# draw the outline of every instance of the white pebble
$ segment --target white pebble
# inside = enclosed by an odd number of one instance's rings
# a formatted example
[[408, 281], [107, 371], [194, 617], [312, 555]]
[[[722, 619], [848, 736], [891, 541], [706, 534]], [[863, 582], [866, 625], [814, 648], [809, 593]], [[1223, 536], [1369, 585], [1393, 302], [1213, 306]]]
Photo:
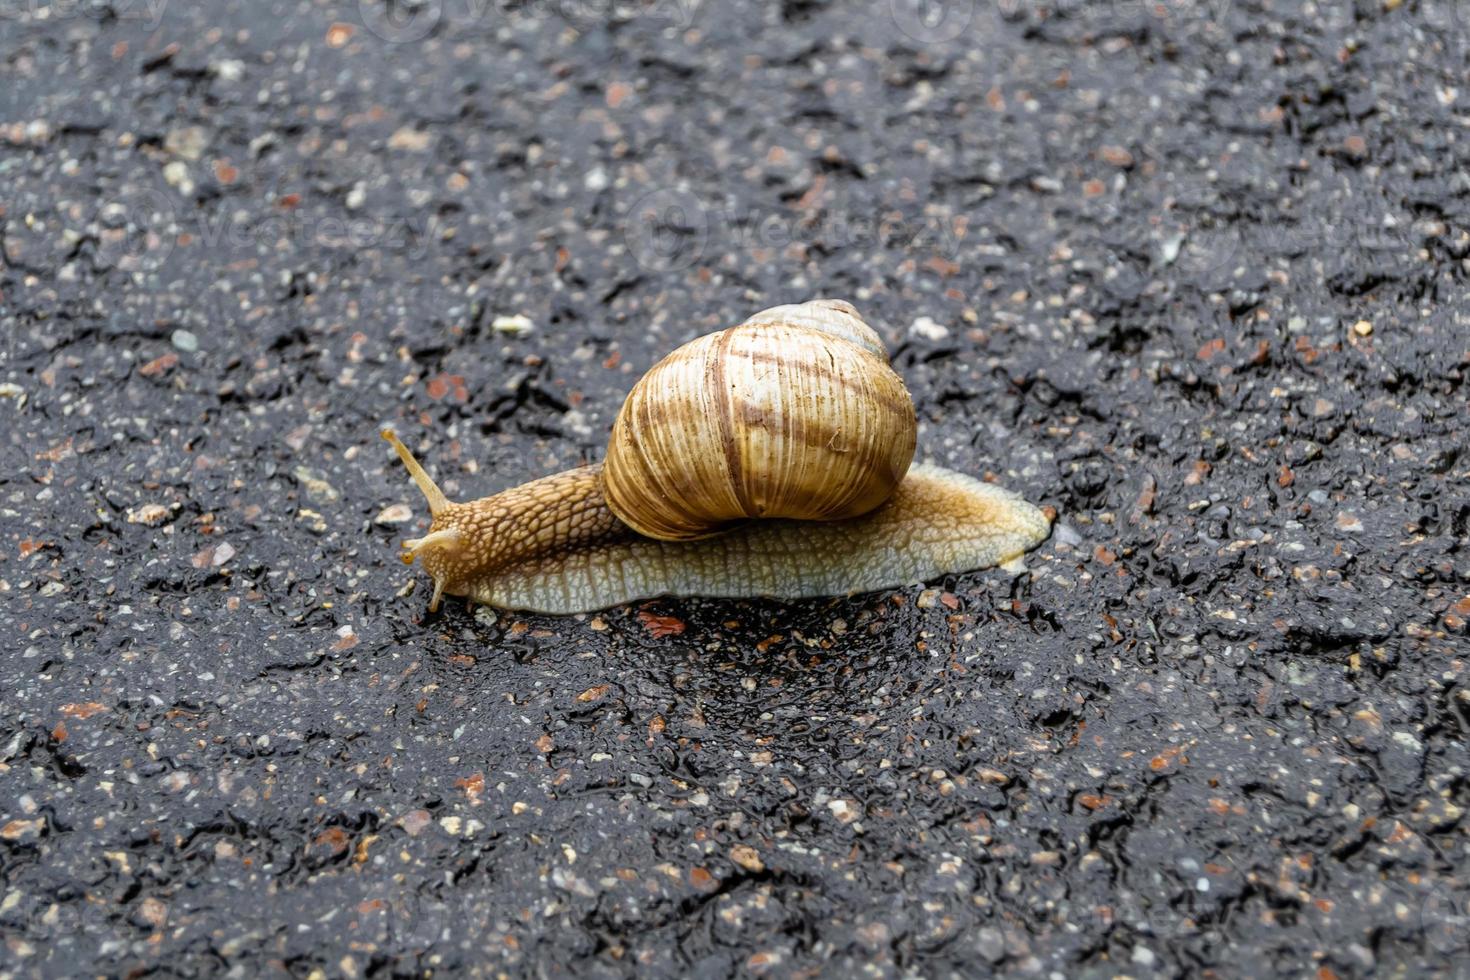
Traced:
[[1054, 527], [1054, 542], [1060, 545], [1064, 544], [1070, 547], [1075, 547], [1081, 543], [1083, 539], [1076, 529], [1066, 522], [1058, 522]]
[[502, 316], [495, 317], [491, 325], [494, 332], [516, 336], [524, 335], [531, 332], [534, 328], [534, 323], [530, 318], [522, 314]]
[[375, 518], [374, 523], [380, 525], [391, 525], [404, 523], [412, 519], [412, 511], [406, 504], [396, 503], [383, 508]]
[[947, 338], [951, 332], [946, 327], [936, 322], [928, 316], [919, 316], [910, 327], [910, 333], [928, 340], [937, 342]]
[[175, 160], [165, 165], [163, 172], [164, 179], [169, 185], [179, 188], [182, 193], [186, 195], [191, 194], [194, 187], [187, 165], [183, 161]]

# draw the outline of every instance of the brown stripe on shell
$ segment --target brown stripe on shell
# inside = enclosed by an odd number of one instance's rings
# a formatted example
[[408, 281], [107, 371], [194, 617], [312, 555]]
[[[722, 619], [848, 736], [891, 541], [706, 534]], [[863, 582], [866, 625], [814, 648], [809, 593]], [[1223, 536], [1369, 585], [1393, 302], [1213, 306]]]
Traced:
[[714, 351], [706, 358], [716, 406], [715, 414], [721, 443], [733, 491], [742, 512], [748, 515], [751, 511], [751, 504], [744, 485], [744, 471], [733, 429], [734, 421], [725, 373], [725, 363], [734, 330], [720, 333]]
[[[698, 523], [698, 509], [690, 505], [697, 500], [699, 488], [691, 468], [665, 465], [663, 461], [649, 454], [668, 449], [659, 440], [633, 438], [630, 432], [629, 441], [636, 451], [636, 460], [645, 486], [628, 489], [636, 498], [628, 503], [634, 506], [641, 520], [648, 522], [645, 530], [671, 534], [681, 532]], [[630, 400], [636, 399], [638, 430], [644, 433], [665, 432], [672, 428], [662, 424], [675, 416], [673, 410], [651, 396], [658, 392], [659, 373], [657, 364], [635, 388]]]

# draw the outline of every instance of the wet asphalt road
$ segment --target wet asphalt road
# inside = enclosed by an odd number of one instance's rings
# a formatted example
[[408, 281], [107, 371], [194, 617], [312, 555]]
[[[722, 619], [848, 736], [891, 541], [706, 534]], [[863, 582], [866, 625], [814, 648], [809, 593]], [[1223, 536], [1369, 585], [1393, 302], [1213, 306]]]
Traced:
[[[1470, 972], [1470, 683], [1466, 374], [1470, 367], [1470, 8], [1451, 2], [1061, 2], [716, 4], [709, 0], [356, 3], [0, 2], [0, 877], [0, 975], [574, 975], [1463, 976]], [[396, 542], [424, 525], [424, 508], [375, 430], [394, 422], [452, 496], [472, 498], [600, 455], [614, 413], [635, 377], [678, 342], [772, 304], [816, 295], [848, 297], [880, 328], [919, 406], [921, 454], [1056, 508], [1058, 527], [1019, 581], [993, 570], [881, 595], [793, 604], [664, 600], [577, 619], [426, 609], [427, 579], [395, 561]]]

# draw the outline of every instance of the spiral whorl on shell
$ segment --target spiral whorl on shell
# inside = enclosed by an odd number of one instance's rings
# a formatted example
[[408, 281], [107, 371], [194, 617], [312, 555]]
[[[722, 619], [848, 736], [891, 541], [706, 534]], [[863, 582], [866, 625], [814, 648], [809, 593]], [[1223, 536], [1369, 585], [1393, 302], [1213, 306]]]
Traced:
[[764, 310], [735, 327], [692, 340], [655, 365], [635, 386], [614, 423], [603, 474], [603, 490], [612, 512], [638, 532], [662, 540], [699, 539], [747, 518], [843, 519], [865, 514], [885, 502], [909, 469], [916, 445], [916, 419], [911, 397], [889, 362], [881, 340], [848, 302], [821, 299]]

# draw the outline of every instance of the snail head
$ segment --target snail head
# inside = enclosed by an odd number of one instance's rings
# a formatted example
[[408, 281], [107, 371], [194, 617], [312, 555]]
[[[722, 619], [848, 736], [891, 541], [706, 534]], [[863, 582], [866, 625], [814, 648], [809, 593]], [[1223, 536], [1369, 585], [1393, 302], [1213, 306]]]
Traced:
[[391, 444], [426, 500], [431, 514], [429, 531], [421, 537], [403, 540], [400, 558], [406, 564], [412, 564], [416, 558], [422, 559], [422, 565], [434, 580], [435, 588], [429, 607], [434, 612], [447, 589], [452, 594], [456, 594], [455, 583], [463, 577], [468, 557], [466, 543], [473, 538], [473, 510], [470, 506], [451, 502], [392, 430], [384, 427], [379, 434]]

